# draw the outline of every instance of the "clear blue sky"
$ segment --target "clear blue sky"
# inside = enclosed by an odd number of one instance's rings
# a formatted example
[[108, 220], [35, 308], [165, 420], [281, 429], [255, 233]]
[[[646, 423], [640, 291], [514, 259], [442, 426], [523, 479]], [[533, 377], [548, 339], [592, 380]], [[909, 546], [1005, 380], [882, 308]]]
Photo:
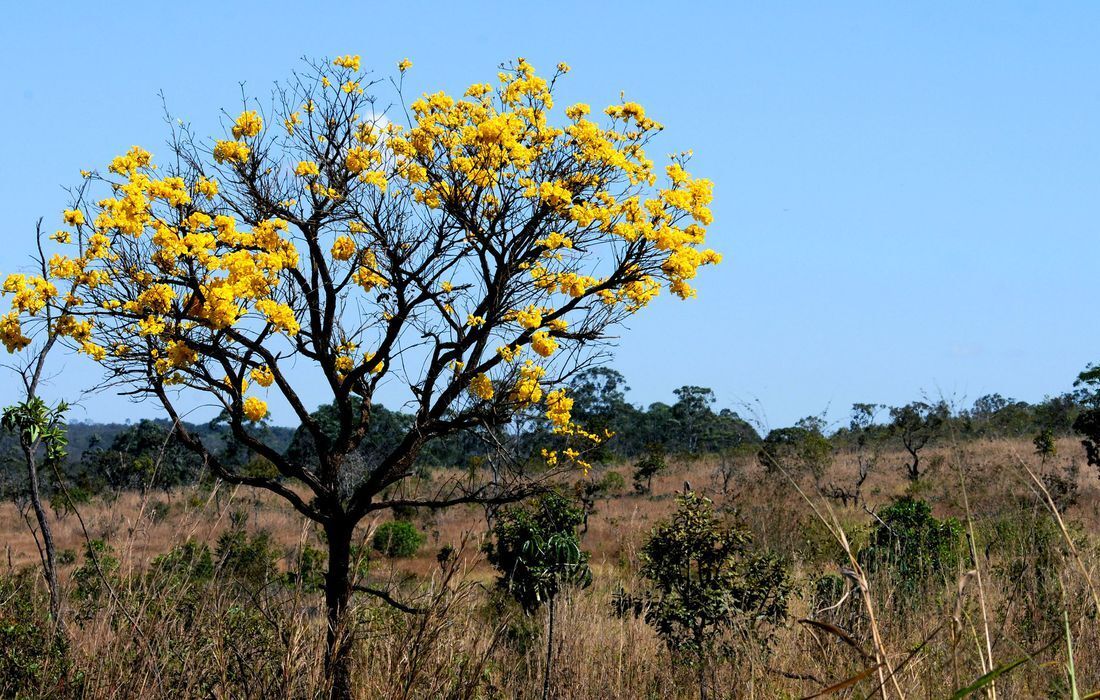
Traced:
[[[773, 427], [830, 407], [839, 419], [852, 401], [905, 402], [926, 391], [972, 398], [993, 391], [1030, 401], [1065, 390], [1087, 362], [1100, 359], [1095, 261], [1100, 255], [1100, 3], [592, 3], [236, 3], [192, 1], [184, 3], [18, 3], [7, 8], [0, 32], [5, 107], [0, 114], [0, 208], [3, 212], [0, 270], [22, 265], [37, 216], [56, 217], [81, 166], [100, 165], [135, 142], [157, 152], [166, 134], [157, 92], [163, 90], [174, 113], [210, 129], [221, 107], [236, 108], [241, 80], [259, 94], [296, 67], [299, 56], [356, 53], [385, 72], [406, 55], [412, 59], [411, 88], [460, 90], [471, 82], [493, 79], [498, 62], [520, 55], [547, 69], [563, 59], [573, 67], [560, 101], [615, 102], [621, 89], [667, 126], [660, 152], [693, 147], [695, 171], [716, 181], [716, 219], [710, 243], [727, 256], [724, 265], [703, 270], [697, 301], [663, 300], [624, 330], [615, 365], [628, 377], [635, 403], [670, 400], [673, 387], [688, 383], [714, 387], [723, 407], [759, 399]], [[99, 419], [155, 414], [157, 409], [102, 395], [84, 402], [84, 418]], [[53, 389], [66, 394], [95, 380], [95, 367], [67, 359]]]

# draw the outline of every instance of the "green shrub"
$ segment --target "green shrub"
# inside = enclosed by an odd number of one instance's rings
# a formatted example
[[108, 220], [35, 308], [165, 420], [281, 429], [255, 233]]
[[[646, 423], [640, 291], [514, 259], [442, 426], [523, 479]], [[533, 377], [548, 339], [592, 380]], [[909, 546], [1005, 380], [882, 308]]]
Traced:
[[0, 697], [7, 698], [36, 697], [80, 696], [80, 676], [71, 671], [64, 640], [61, 636], [54, 634], [48, 621], [48, 603], [35, 588], [35, 573], [30, 568], [0, 579]]
[[858, 553], [859, 562], [870, 574], [889, 573], [894, 577], [899, 600], [907, 599], [924, 590], [931, 584], [953, 578], [958, 567], [961, 535], [961, 524], [954, 518], [939, 520], [933, 516], [927, 502], [904, 495], [880, 511], [876, 526], [871, 533], [869, 544]]
[[213, 577], [214, 567], [212, 554], [208, 545], [189, 538], [182, 544], [175, 547], [167, 553], [154, 559], [151, 566], [151, 574], [157, 577], [161, 583], [166, 583], [165, 578], [177, 585], [193, 584], [208, 581]]
[[276, 575], [276, 562], [280, 557], [268, 533], [262, 532], [250, 538], [243, 529], [235, 528], [222, 534], [218, 539], [215, 551], [216, 569], [221, 575], [233, 578], [241, 583], [256, 587], [263, 586]]
[[376, 530], [372, 542], [372, 547], [383, 555], [394, 558], [405, 558], [414, 556], [425, 541], [425, 535], [417, 530], [412, 523], [405, 521], [392, 521], [380, 525]]
[[748, 530], [728, 521], [716, 512], [711, 501], [689, 491], [678, 498], [678, 508], [672, 517], [655, 528], [643, 546], [641, 574], [650, 584], [645, 618], [677, 658], [696, 665], [701, 696], [705, 696], [706, 669], [715, 654], [730, 655], [734, 650], [731, 644], [722, 644], [724, 634], [735, 629], [759, 642], [767, 642], [762, 629], [785, 619], [791, 580], [786, 569], [773, 554], [750, 552], [751, 535]]

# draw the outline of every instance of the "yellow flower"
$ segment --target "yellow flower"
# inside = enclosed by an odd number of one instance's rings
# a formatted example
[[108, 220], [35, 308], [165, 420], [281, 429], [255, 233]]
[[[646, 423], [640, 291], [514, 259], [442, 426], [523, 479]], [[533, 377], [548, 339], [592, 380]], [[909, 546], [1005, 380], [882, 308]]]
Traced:
[[468, 314], [466, 325], [472, 327], [479, 327], [485, 324], [485, 318], [481, 316], [477, 316], [472, 314]]
[[442, 292], [446, 293], [450, 293], [453, 289], [452, 283], [448, 281], [444, 281], [441, 285]]
[[242, 162], [248, 159], [251, 150], [243, 143], [239, 141], [230, 141], [218, 140], [215, 145], [213, 156], [218, 163], [229, 162]]
[[558, 389], [549, 393], [546, 398], [546, 416], [557, 429], [564, 429], [569, 426], [571, 419], [571, 411], [573, 404], [573, 400], [565, 395], [565, 389]]
[[63, 218], [66, 223], [72, 225], [80, 225], [86, 222], [83, 212], [77, 208], [72, 210], [65, 210], [63, 213]]
[[352, 357], [345, 355], [337, 356], [334, 362], [335, 369], [342, 374], [347, 374], [353, 370], [355, 365], [354, 360]]
[[349, 173], [357, 174], [367, 169], [372, 164], [372, 152], [368, 149], [356, 146], [349, 149], [346, 156], [345, 163]]
[[546, 331], [539, 331], [532, 335], [531, 347], [534, 351], [543, 357], [548, 357], [556, 351], [558, 344], [556, 340], [548, 335]]
[[198, 358], [197, 352], [188, 346], [182, 341], [170, 341], [167, 345], [167, 351], [169, 362], [173, 367], [181, 368], [186, 367], [196, 362]]
[[262, 130], [262, 120], [256, 111], [244, 111], [238, 117], [232, 129], [233, 136], [237, 139], [254, 137]]
[[23, 349], [32, 342], [31, 339], [23, 335], [18, 313], [13, 311], [6, 314], [0, 317], [0, 339], [4, 344], [9, 353], [13, 353]]
[[518, 402], [526, 404], [538, 403], [542, 396], [542, 389], [538, 381], [546, 374], [544, 368], [528, 360], [520, 370], [520, 376], [513, 390], [512, 398]]
[[195, 188], [197, 193], [209, 198], [215, 197], [218, 193], [218, 189], [219, 185], [217, 179], [208, 179], [205, 177], [200, 177]]
[[340, 261], [345, 261], [350, 259], [355, 255], [357, 248], [355, 243], [349, 236], [340, 236], [334, 242], [331, 251], [333, 258]]
[[347, 68], [353, 71], [359, 71], [361, 64], [361, 57], [358, 55], [345, 55], [336, 58], [333, 62], [334, 66]]
[[166, 327], [162, 319], [156, 316], [148, 316], [139, 320], [139, 336], [154, 336], [163, 333]]
[[398, 70], [402, 73], [406, 72], [410, 68], [412, 67], [412, 62], [407, 58], [405, 58], [397, 64]]
[[373, 185], [383, 192], [387, 189], [388, 181], [384, 173], [380, 171], [374, 170], [361, 173], [359, 179], [364, 183]]
[[243, 413], [247, 419], [256, 423], [268, 415], [268, 405], [263, 401], [254, 397], [248, 397], [243, 403]]
[[106, 355], [106, 349], [90, 341], [85, 341], [81, 346], [79, 352], [87, 355], [97, 362], [102, 361]]
[[251, 379], [262, 387], [266, 388], [271, 386], [274, 381], [274, 375], [272, 371], [267, 365], [263, 365], [262, 367], [254, 369], [250, 372]]
[[301, 161], [296, 165], [295, 174], [301, 177], [319, 176], [319, 167], [317, 163], [312, 161]]
[[293, 135], [296, 126], [301, 125], [302, 120], [298, 112], [293, 112], [283, 121], [288, 135]]
[[530, 329], [538, 328], [542, 323], [542, 313], [540, 308], [533, 305], [524, 310], [517, 310], [515, 313], [515, 319], [523, 328]]
[[491, 381], [487, 375], [483, 374], [477, 374], [471, 380], [469, 386], [470, 391], [477, 397], [486, 401], [491, 400], [494, 396], [494, 389]]
[[289, 336], [294, 336], [299, 332], [300, 326], [293, 311], [289, 306], [277, 302], [271, 299], [262, 299], [256, 303], [256, 309], [264, 315], [268, 321], [278, 330]]

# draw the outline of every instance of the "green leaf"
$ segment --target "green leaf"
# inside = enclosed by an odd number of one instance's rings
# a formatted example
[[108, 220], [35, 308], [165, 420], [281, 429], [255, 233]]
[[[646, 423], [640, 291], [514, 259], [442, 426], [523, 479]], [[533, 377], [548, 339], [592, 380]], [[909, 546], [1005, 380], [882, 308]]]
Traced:
[[975, 682], [968, 686], [958, 690], [951, 696], [951, 700], [960, 700], [985, 687], [993, 683], [996, 679], [1023, 664], [1028, 660], [1028, 656], [998, 667], [978, 678]]

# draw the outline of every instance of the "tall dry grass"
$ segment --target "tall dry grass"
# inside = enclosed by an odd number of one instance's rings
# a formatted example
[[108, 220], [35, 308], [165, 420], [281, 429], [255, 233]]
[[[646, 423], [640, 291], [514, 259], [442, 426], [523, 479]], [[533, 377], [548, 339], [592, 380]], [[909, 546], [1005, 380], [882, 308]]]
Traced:
[[[697, 698], [695, 671], [674, 659], [642, 617], [614, 615], [612, 599], [619, 591], [641, 592], [637, 552], [648, 531], [675, 508], [674, 494], [687, 482], [744, 523], [754, 534], [754, 546], [778, 552], [790, 568], [795, 586], [788, 620], [762, 640], [744, 641], [733, 632], [733, 653], [712, 666], [715, 697], [944, 698], [991, 675], [974, 697], [1021, 698], [1070, 697], [1100, 690], [1096, 581], [1100, 489], [1094, 472], [1079, 471], [1075, 503], [1068, 504], [1043, 475], [1065, 476], [1069, 462], [1084, 463], [1078, 446], [1068, 439], [1059, 445], [1061, 457], [1043, 464], [1025, 442], [989, 441], [946, 445], [930, 453], [927, 476], [914, 487], [902, 478], [902, 455], [887, 455], [864, 486], [865, 503], [846, 506], [819, 496], [808, 474], [768, 475], [747, 458], [733, 465], [712, 457], [680, 463], [656, 479], [651, 496], [622, 493], [598, 503], [583, 542], [592, 555], [595, 583], [588, 589], [569, 591], [557, 606], [554, 694], [559, 698]], [[63, 571], [72, 622], [66, 655], [41, 654], [35, 682], [22, 681], [24, 697], [148, 698], [315, 697], [323, 694], [323, 600], [313, 588], [284, 582], [305, 547], [320, 547], [320, 533], [268, 496], [221, 487], [213, 492], [184, 491], [169, 495], [125, 493], [58, 521], [58, 548], [78, 553]], [[357, 600], [356, 686], [362, 698], [541, 698], [545, 619], [526, 616], [494, 589], [492, 572], [478, 550], [486, 517], [474, 508], [418, 516], [429, 542], [414, 559], [372, 561], [365, 576], [424, 613], [403, 614], [368, 596]], [[965, 533], [957, 568], [912, 598], [888, 571], [863, 572], [858, 559], [881, 507], [906, 491], [930, 502], [939, 517], [958, 517]], [[270, 533], [279, 571], [257, 581], [216, 567], [211, 578], [196, 582], [151, 565], [155, 558], [189, 539], [212, 543], [234, 527]], [[0, 565], [0, 629], [30, 617], [45, 624], [48, 608], [41, 583], [19, 570], [34, 568], [37, 555], [20, 513], [6, 504], [0, 512], [7, 557]], [[118, 568], [80, 554], [88, 537], [109, 542]], [[834, 481], [853, 477], [855, 456], [841, 453], [827, 476]], [[460, 555], [441, 563], [435, 555], [446, 544]], [[98, 591], [91, 601], [76, 597], [82, 583]], [[0, 696], [15, 687], [0, 677]]]

